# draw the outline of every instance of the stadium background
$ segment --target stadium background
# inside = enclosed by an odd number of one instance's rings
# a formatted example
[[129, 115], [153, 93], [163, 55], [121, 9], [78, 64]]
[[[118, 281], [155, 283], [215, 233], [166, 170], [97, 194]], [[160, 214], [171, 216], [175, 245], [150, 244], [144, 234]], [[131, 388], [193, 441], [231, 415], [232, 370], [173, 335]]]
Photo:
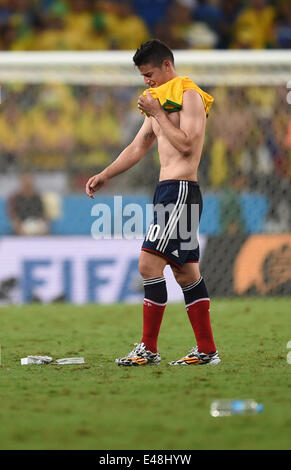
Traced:
[[[290, 232], [291, 120], [290, 1], [187, 0], [77, 1], [34, 0], [0, 0], [0, 346], [1, 406], [0, 447], [5, 450], [52, 449], [290, 449], [290, 328], [291, 236]], [[182, 294], [167, 270], [169, 300], [158, 343], [162, 358], [159, 368], [117, 368], [113, 358], [127, 353], [141, 333], [143, 289], [137, 267], [141, 239], [125, 240], [119, 224], [116, 238], [111, 240], [113, 224], [105, 227], [106, 240], [94, 239], [92, 229], [98, 218], [95, 204], [106, 204], [117, 216], [123, 213], [124, 225], [130, 220], [130, 210], [138, 204], [143, 209], [151, 202], [159, 171], [156, 147], [134, 168], [113, 180], [92, 201], [84, 194], [87, 179], [113, 160], [135, 134], [143, 119], [136, 107], [137, 97], [144, 88], [142, 80], [132, 64], [132, 53], [141, 41], [153, 36], [163, 39], [174, 49], [177, 69], [181, 75], [187, 75], [216, 98], [208, 119], [206, 139], [199, 174], [204, 200], [204, 211], [200, 229], [201, 267], [211, 295], [211, 319], [222, 365], [215, 368], [171, 368], [167, 364], [193, 346], [193, 333], [188, 324]], [[211, 401], [225, 398], [254, 398], [265, 405], [261, 415], [212, 418], [209, 412]], [[34, 353], [56, 357], [84, 356], [86, 364], [66, 366], [20, 366], [20, 358]], [[140, 237], [147, 229], [143, 213]]]
[[[91, 201], [86, 196], [84, 190], [87, 179], [110, 163], [131, 140], [141, 125], [143, 118], [136, 108], [137, 97], [144, 88], [141, 77], [132, 68], [130, 77], [136, 75], [134, 83], [122, 81], [118, 65], [104, 71], [105, 79], [95, 83], [66, 79], [54, 80], [39, 68], [27, 78], [25, 67], [10, 70], [9, 76], [4, 62], [1, 69], [0, 148], [0, 231], [1, 241], [0, 296], [3, 303], [67, 301], [81, 303], [137, 302], [143, 296], [137, 264], [141, 240], [94, 240], [90, 233], [95, 219], [91, 212], [95, 203], [107, 203], [112, 210], [115, 195], [123, 196], [122, 209], [130, 203], [138, 203], [143, 209], [149, 204], [158, 178], [158, 161], [156, 147], [133, 169], [113, 180]], [[206, 139], [198, 177], [204, 194], [204, 211], [200, 229], [202, 249], [201, 268], [212, 296], [268, 295], [290, 294], [290, 224], [291, 132], [290, 109], [288, 102], [288, 67], [283, 79], [247, 82], [236, 77], [231, 82], [215, 81], [210, 63], [201, 79], [195, 67], [190, 70], [191, 78], [215, 97], [215, 103], [208, 119]], [[0, 2], [0, 47], [4, 54], [22, 52], [29, 54], [33, 51], [57, 52], [108, 51], [112, 53], [134, 50], [144, 41], [153, 36], [165, 40], [176, 52], [216, 52], [260, 49], [268, 52], [288, 49], [291, 44], [290, 3], [285, 1], [267, 2], [263, 0], [233, 1], [160, 0], [155, 2], [143, 0], [122, 1], [52, 0], [34, 1], [24, 0], [4, 1]], [[170, 300], [182, 300], [181, 292], [168, 274]], [[40, 227], [28, 222], [20, 228], [20, 221], [32, 217], [44, 217], [46, 226]], [[32, 184], [40, 198], [30, 199], [29, 192]], [[19, 191], [21, 200], [30, 200], [26, 206], [19, 205]], [[249, 74], [241, 68], [240, 77]], [[272, 68], [280, 74], [280, 66]], [[75, 62], [72, 78], [78, 67]], [[143, 234], [147, 226], [143, 219]]]

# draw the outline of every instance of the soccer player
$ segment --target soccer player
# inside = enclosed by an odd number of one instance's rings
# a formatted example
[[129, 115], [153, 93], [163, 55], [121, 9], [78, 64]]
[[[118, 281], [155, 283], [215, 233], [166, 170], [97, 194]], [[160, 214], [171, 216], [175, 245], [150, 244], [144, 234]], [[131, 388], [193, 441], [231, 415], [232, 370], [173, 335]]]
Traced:
[[[168, 363], [172, 365], [215, 365], [221, 362], [214, 340], [210, 320], [210, 300], [206, 286], [199, 269], [199, 243], [185, 244], [185, 238], [180, 235], [183, 223], [187, 225], [187, 234], [189, 228], [196, 232], [200, 217], [202, 210], [202, 198], [197, 178], [197, 173], [203, 146], [207, 113], [214, 99], [205, 93], [187, 77], [179, 77], [175, 69], [173, 53], [166, 45], [155, 38], [141, 45], [132, 59], [144, 78], [144, 83], [150, 88], [138, 98], [137, 108], [145, 115], [143, 124], [134, 139], [104, 171], [89, 178], [86, 187], [86, 192], [89, 197], [94, 198], [94, 193], [102, 187], [106, 181], [124, 172], [139, 162], [147, 152], [156, 138], [160, 161], [160, 175], [154, 197], [154, 220], [150, 227], [143, 243], [139, 261], [139, 270], [144, 282], [143, 331], [141, 340], [129, 354], [116, 360], [117, 365], [130, 366], [138, 366], [159, 364], [161, 359], [157, 345], [159, 332], [167, 300], [167, 290], [164, 274], [165, 265], [170, 265], [176, 280], [181, 287], [184, 295], [187, 313], [196, 339], [196, 345], [183, 358]], [[164, 225], [160, 224], [162, 208], [170, 207], [164, 218]], [[196, 212], [190, 207], [199, 208]]]

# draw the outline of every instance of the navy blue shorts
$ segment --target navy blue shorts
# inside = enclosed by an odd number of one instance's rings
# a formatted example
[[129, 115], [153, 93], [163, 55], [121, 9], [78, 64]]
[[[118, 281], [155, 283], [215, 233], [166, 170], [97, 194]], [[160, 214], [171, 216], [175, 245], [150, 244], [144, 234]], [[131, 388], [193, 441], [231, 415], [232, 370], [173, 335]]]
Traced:
[[202, 197], [199, 185], [197, 182], [181, 180], [165, 180], [159, 182], [156, 189], [153, 200], [153, 220], [149, 227], [142, 246], [142, 250], [154, 253], [164, 257], [168, 263], [180, 268], [186, 263], [199, 261], [198, 229], [203, 205]]

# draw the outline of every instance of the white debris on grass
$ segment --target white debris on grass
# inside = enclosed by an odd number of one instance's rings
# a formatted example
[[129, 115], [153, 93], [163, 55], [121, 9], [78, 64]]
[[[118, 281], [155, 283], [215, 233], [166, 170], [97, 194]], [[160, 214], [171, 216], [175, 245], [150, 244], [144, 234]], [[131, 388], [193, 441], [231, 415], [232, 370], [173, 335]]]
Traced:
[[56, 359], [54, 362], [52, 357], [46, 356], [28, 356], [24, 358], [21, 358], [21, 365], [23, 365], [38, 364], [36, 365], [47, 364], [64, 365], [71, 364], [81, 364], [85, 363], [85, 361], [83, 357], [75, 357]]

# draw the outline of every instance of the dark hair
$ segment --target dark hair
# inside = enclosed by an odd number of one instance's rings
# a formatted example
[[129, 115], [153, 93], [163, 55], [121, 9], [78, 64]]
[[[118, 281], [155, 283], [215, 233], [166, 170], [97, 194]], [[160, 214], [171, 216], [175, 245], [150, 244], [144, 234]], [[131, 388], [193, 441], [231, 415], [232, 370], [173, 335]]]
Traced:
[[144, 43], [138, 48], [133, 57], [134, 64], [138, 67], [145, 64], [152, 63], [154, 66], [161, 67], [164, 60], [170, 60], [174, 65], [174, 57], [172, 52], [170, 48], [166, 44], [161, 41], [157, 39], [153, 39]]

